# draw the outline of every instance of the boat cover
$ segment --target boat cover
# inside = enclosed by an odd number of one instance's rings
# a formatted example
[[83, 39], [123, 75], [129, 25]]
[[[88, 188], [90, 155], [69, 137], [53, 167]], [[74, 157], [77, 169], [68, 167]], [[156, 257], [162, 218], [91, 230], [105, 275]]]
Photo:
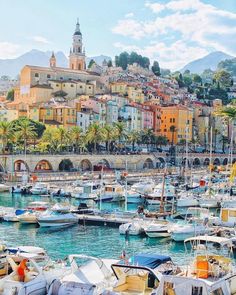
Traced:
[[[153, 269], [157, 268], [160, 265], [166, 262], [171, 261], [171, 258], [168, 256], [163, 255], [147, 254], [139, 254], [134, 256], [129, 259], [129, 263], [132, 265], [146, 267]], [[121, 262], [117, 263], [119, 264], [124, 264], [125, 262], [123, 261]]]

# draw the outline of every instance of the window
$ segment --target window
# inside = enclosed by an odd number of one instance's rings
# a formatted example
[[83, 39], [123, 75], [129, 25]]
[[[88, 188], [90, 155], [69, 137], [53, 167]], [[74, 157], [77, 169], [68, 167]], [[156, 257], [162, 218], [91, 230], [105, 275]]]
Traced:
[[47, 74], [47, 78], [50, 79], [51, 77], [51, 75], [49, 74]]
[[80, 86], [80, 89], [82, 89], [82, 86]]
[[203, 293], [203, 287], [197, 287], [193, 286], [192, 289], [192, 294], [190, 295], [202, 295]]
[[91, 89], [91, 86], [87, 87], [90, 89]]
[[172, 123], [172, 118], [170, 118], [170, 123]]
[[210, 294], [213, 295], [224, 295], [222, 288], [219, 288], [215, 290]]
[[39, 73], [35, 73], [35, 77], [39, 77]]
[[59, 84], [56, 84], [56, 87], [59, 87]]
[[72, 85], [71, 83], [71, 87], [74, 87], [73, 83]]
[[60, 80], [63, 80], [63, 77], [60, 77]]
[[63, 84], [63, 87], [65, 87], [65, 84]]
[[164, 129], [164, 132], [167, 132], [167, 129]]
[[80, 126], [82, 126], [82, 122], [80, 122]]
[[173, 123], [175, 123], [175, 118], [173, 118]]

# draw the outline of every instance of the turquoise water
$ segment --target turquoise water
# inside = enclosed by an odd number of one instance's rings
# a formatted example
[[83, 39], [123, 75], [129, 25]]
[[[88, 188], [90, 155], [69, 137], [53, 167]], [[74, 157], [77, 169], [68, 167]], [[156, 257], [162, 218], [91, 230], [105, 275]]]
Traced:
[[[8, 246], [29, 245], [43, 247], [52, 259], [62, 259], [71, 254], [85, 254], [100, 257], [119, 259], [123, 248], [129, 256], [139, 253], [144, 253], [144, 252], [170, 255], [175, 262], [182, 264], [186, 262], [186, 253], [183, 243], [176, 243], [167, 238], [157, 239], [153, 239], [146, 237], [132, 237], [126, 238], [120, 235], [118, 229], [104, 226], [88, 226], [76, 225], [72, 227], [60, 229], [45, 229], [40, 228], [36, 225], [22, 225], [19, 223], [0, 222], [0, 241]], [[18, 208], [25, 208], [29, 202], [41, 200], [42, 201], [59, 201], [52, 198], [45, 197], [21, 196], [12, 196], [9, 194], [0, 194], [0, 206], [8, 206]], [[79, 201], [71, 200], [74, 205], [78, 205]], [[109, 206], [107, 203], [102, 205]], [[133, 205], [131, 209], [135, 209]]]

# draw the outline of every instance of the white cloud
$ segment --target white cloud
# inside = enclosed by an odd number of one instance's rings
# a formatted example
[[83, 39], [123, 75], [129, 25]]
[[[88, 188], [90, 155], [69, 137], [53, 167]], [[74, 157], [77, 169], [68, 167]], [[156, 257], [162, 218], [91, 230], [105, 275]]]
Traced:
[[149, 57], [152, 61], [156, 59], [160, 62], [161, 67], [166, 68], [173, 70], [179, 69], [185, 65], [187, 60], [190, 61], [204, 56], [209, 52], [205, 49], [200, 47], [187, 46], [185, 42], [177, 41], [169, 46], [162, 42], [154, 43], [143, 48], [133, 45], [125, 45], [119, 42], [112, 44], [117, 48], [123, 51], [129, 51], [127, 52], [135, 51], [138, 53]]
[[8, 42], [0, 42], [0, 58], [6, 59], [7, 58], [14, 58], [18, 56], [20, 52], [21, 48], [21, 46], [20, 45]]
[[49, 44], [52, 43], [45, 38], [46, 37], [40, 36], [33, 36], [32, 39], [33, 41], [38, 43], [45, 44]]
[[128, 12], [125, 16], [125, 18], [130, 18], [134, 17], [134, 13], [130, 12], [129, 14]]
[[[146, 41], [150, 43], [144, 47], [139, 49], [151, 54], [154, 49], [156, 49], [155, 57], [158, 56], [159, 48], [167, 51], [170, 60], [169, 65], [173, 68], [178, 65], [182, 66], [181, 63], [185, 64], [190, 61], [201, 56], [206, 53], [215, 50], [220, 50], [235, 55], [236, 53], [235, 41], [236, 31], [236, 13], [234, 13], [217, 8], [212, 5], [203, 3], [201, 0], [172, 0], [163, 5], [158, 2], [151, 3], [146, 1], [145, 6], [158, 15], [145, 21], [140, 21], [135, 19], [129, 20], [120, 20], [113, 30], [114, 33], [124, 36], [141, 40], [144, 36]], [[168, 62], [164, 53], [160, 53], [160, 59], [161, 57], [166, 65]], [[177, 61], [171, 60], [174, 55], [169, 49], [175, 50]], [[164, 10], [165, 14], [159, 14]], [[157, 37], [160, 42], [157, 43]], [[166, 40], [169, 41], [167, 46]], [[177, 37], [179, 41], [176, 43]], [[222, 35], [224, 40], [222, 42]], [[156, 41], [157, 46], [154, 45]], [[128, 46], [132, 47], [132, 44]]]

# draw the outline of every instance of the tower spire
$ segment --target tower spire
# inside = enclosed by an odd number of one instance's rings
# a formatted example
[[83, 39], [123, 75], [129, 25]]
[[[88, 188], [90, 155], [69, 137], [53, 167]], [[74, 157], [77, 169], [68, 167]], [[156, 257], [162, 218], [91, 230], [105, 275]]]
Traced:
[[75, 30], [75, 34], [78, 33], [76, 34], [81, 33], [80, 31], [80, 27], [79, 18], [77, 18], [76, 28]]

